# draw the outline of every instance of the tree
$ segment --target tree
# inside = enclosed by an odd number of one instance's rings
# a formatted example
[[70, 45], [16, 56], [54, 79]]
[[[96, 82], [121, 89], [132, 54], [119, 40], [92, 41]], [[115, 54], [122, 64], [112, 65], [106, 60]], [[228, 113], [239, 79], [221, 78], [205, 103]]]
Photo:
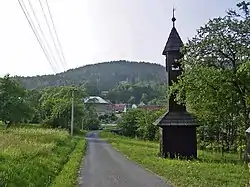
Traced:
[[40, 101], [43, 102], [51, 98], [60, 98], [68, 100], [70, 100], [72, 96], [72, 91], [74, 88], [74, 99], [78, 101], [79, 101], [86, 97], [87, 95], [83, 87], [79, 87], [65, 86], [59, 86], [55, 87], [48, 87], [44, 89], [41, 90], [42, 97], [41, 95]]
[[157, 140], [159, 137], [159, 133], [158, 129], [159, 129], [156, 125], [152, 124], [165, 112], [165, 109], [155, 111], [151, 111], [140, 109], [132, 109], [122, 115], [122, 117], [119, 121], [118, 125], [118, 129], [119, 129], [121, 134], [125, 136], [133, 137], [137, 137], [141, 139], [148, 140]]
[[139, 126], [138, 125], [137, 120], [141, 115], [142, 117], [143, 111], [139, 109], [132, 109], [122, 115], [122, 120], [118, 123], [118, 127], [121, 131], [121, 134], [125, 136], [134, 137], [137, 135], [137, 130]]
[[[239, 144], [243, 143], [243, 130], [250, 126], [249, 116], [250, 112], [249, 103], [249, 88], [250, 84], [249, 77], [250, 45], [250, 24], [249, 7], [250, 3], [244, 2], [237, 4], [238, 10], [229, 10], [226, 16], [212, 19], [204, 26], [199, 29], [197, 34], [183, 49], [184, 56], [182, 63], [185, 72], [179, 78], [178, 83], [174, 84], [171, 90], [171, 94], [174, 94], [179, 102], [186, 104], [190, 111], [196, 115], [198, 119], [206, 125], [202, 128], [203, 130], [201, 139], [209, 138], [209, 141], [215, 141], [220, 142], [223, 148], [229, 150], [239, 137]], [[206, 128], [208, 124], [210, 128]]]
[[[43, 122], [50, 126], [54, 128], [62, 127], [60, 128], [70, 129], [71, 112], [71, 102], [63, 99], [56, 99], [58, 100], [54, 100], [54, 105], [52, 109], [51, 114], [46, 120], [47, 121]], [[84, 114], [83, 112], [84, 110], [84, 105], [81, 103], [75, 103], [74, 108], [74, 128], [76, 128], [80, 129], [81, 125], [82, 118]]]
[[118, 85], [107, 94], [106, 98], [114, 102], [114, 103], [118, 103], [122, 102], [123, 103], [138, 104], [142, 101], [145, 103], [149, 103], [150, 101], [155, 100], [154, 103], [157, 103], [157, 101], [161, 100], [165, 97], [166, 93], [165, 89], [165, 85], [156, 84], [150, 83], [137, 82], [136, 84], [122, 83]]
[[153, 124], [165, 111], [166, 110], [152, 111], [144, 110], [143, 112], [142, 110], [142, 115], [138, 116], [137, 119], [138, 126], [137, 133], [138, 137], [142, 138], [143, 139], [152, 141], [157, 139], [159, 137], [157, 136], [159, 132], [158, 131], [159, 127]]
[[6, 124], [6, 128], [15, 123], [18, 123], [29, 118], [30, 118], [31, 110], [27, 101], [25, 100], [26, 94], [25, 90], [15, 81], [10, 78], [9, 75], [7, 75], [0, 79], [0, 119]]
[[100, 95], [100, 91], [97, 86], [97, 85], [92, 84], [88, 82], [84, 84], [84, 88], [86, 89], [86, 93], [91, 96], [96, 96]]
[[40, 99], [41, 103], [41, 110], [43, 122], [46, 125], [48, 125], [55, 128], [60, 127], [65, 128], [69, 128], [70, 121], [71, 117], [71, 109], [72, 105], [71, 100], [72, 91], [74, 88], [74, 123], [76, 128], [80, 128], [81, 126], [82, 119], [84, 115], [84, 107], [83, 98], [87, 96], [84, 89], [80, 87], [68, 87], [64, 86], [66, 87], [50, 87], [43, 90], [42, 91], [42, 95]]
[[147, 93], [143, 93], [141, 97], [141, 102], [147, 103], [147, 96], [148, 98]]
[[42, 95], [41, 94], [38, 90], [33, 89], [31, 90], [26, 90], [26, 96], [25, 101], [26, 99], [33, 112], [32, 113], [30, 121], [31, 123], [35, 123], [37, 124], [41, 122], [42, 121], [41, 108], [41, 104], [40, 99]]
[[98, 130], [100, 127], [100, 122], [96, 113], [94, 109], [90, 106], [85, 106], [84, 110], [83, 121], [83, 128], [86, 130]]
[[14, 77], [21, 81], [25, 88], [30, 89], [39, 88], [39, 89], [51, 86], [66, 86], [83, 84], [86, 88], [87, 94], [91, 95], [95, 95], [103, 91], [107, 91], [112, 89], [116, 87], [120, 82], [125, 81], [132, 84], [136, 84], [138, 82], [144, 82], [148, 83], [150, 82], [159, 83], [166, 82], [166, 74], [165, 69], [162, 65], [157, 64], [142, 62], [115, 61], [107, 62], [89, 65], [88, 65], [74, 69], [72, 69], [62, 73], [54, 75], [47, 75], [31, 77]]

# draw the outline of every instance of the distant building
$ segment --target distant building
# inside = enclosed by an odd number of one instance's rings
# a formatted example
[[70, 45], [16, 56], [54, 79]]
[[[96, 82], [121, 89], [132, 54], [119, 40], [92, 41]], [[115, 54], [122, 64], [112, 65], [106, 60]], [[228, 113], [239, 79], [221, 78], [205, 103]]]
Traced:
[[250, 134], [250, 126], [246, 131], [246, 133]]
[[113, 104], [113, 111], [118, 112], [118, 113], [121, 112], [126, 112], [127, 108], [126, 104]]
[[109, 102], [98, 96], [90, 96], [86, 98], [85, 97], [84, 102], [87, 106], [88, 105], [92, 106], [96, 111], [98, 116], [105, 115], [105, 114], [109, 115], [113, 113], [113, 104]]
[[139, 107], [145, 106], [145, 103], [141, 101], [138, 106]]
[[136, 109], [137, 107], [136, 103], [135, 105], [134, 103], [132, 106], [132, 109]]

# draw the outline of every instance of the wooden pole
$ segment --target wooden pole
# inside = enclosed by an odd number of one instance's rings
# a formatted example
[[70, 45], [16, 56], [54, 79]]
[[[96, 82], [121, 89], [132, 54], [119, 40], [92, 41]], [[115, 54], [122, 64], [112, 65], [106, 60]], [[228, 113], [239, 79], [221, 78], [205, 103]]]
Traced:
[[74, 88], [72, 91], [72, 105], [71, 118], [71, 136], [73, 136], [73, 131], [74, 123], [73, 125], [74, 121]]

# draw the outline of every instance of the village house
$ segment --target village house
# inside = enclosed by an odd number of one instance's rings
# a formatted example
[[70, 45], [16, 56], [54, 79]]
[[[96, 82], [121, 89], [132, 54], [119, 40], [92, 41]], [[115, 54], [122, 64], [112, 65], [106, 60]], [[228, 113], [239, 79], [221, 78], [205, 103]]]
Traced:
[[107, 101], [102, 98], [98, 96], [90, 96], [86, 98], [85, 97], [84, 102], [85, 104], [93, 107], [97, 113], [98, 117], [99, 116], [107, 114], [105, 115], [111, 115], [113, 112], [113, 104], [108, 101]]
[[126, 112], [127, 108], [126, 104], [113, 104], [113, 108], [114, 112], [119, 113]]

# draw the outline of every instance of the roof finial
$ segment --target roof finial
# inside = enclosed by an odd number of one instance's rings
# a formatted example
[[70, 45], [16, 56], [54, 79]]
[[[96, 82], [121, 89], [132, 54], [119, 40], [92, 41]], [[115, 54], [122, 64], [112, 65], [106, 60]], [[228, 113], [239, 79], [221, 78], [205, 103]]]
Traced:
[[173, 6], [173, 18], [172, 19], [173, 23], [173, 27], [175, 27], [175, 20], [176, 22], [175, 14], [175, 10], [176, 10]]

